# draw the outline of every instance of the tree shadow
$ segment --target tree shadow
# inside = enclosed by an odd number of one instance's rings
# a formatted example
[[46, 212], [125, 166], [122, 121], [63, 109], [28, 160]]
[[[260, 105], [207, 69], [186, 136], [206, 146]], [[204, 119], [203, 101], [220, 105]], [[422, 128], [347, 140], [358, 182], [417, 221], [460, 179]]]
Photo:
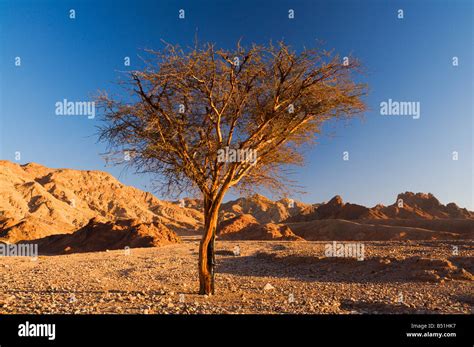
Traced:
[[473, 274], [445, 259], [422, 258], [417, 256], [400, 259], [388, 257], [373, 257], [360, 260], [353, 258], [331, 257], [321, 257], [295, 254], [283, 255], [272, 253], [261, 252], [251, 256], [229, 257], [218, 257], [217, 272], [243, 276], [292, 278], [304, 281], [358, 283], [372, 282], [376, 283], [399, 282], [424, 282], [439, 283], [446, 279], [471, 281]]

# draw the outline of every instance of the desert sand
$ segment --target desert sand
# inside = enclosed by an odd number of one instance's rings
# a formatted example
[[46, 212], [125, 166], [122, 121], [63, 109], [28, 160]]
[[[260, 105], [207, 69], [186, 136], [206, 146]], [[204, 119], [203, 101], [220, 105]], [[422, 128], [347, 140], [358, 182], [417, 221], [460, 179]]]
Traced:
[[[137, 248], [127, 252], [122, 250], [54, 256], [40, 256], [36, 262], [26, 258], [4, 258], [0, 266], [0, 313], [136, 313], [140, 314], [255, 313], [340, 313], [344, 314], [379, 313], [472, 313], [474, 288], [472, 279], [474, 246], [473, 242], [445, 241], [365, 242], [366, 257], [362, 262], [352, 258], [324, 258], [324, 242], [258, 241], [218, 241], [216, 285], [217, 295], [209, 297], [197, 295], [198, 285], [196, 264], [198, 245], [196, 238], [185, 237], [182, 243], [168, 245], [158, 248]], [[238, 244], [241, 256], [234, 256], [233, 251]], [[454, 245], [458, 246], [458, 255], [453, 255]]]

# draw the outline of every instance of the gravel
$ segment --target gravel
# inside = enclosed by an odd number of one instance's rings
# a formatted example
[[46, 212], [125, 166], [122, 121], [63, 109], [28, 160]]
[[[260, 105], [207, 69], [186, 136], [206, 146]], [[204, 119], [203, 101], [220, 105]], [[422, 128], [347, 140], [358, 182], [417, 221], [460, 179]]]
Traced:
[[[323, 242], [247, 241], [217, 241], [217, 249], [222, 250], [217, 256], [216, 295], [210, 297], [198, 295], [197, 253], [199, 241], [190, 237], [182, 243], [156, 248], [131, 249], [130, 256], [121, 251], [74, 254], [61, 256], [40, 256], [35, 262], [27, 258], [13, 257], [0, 258], [0, 314], [21, 313], [50, 314], [54, 313], [77, 314], [245, 314], [250, 313], [273, 314], [296, 313], [300, 314], [421, 313], [472, 313], [473, 296], [472, 261], [474, 246], [472, 241], [456, 241], [460, 254], [452, 256], [452, 243], [447, 241], [399, 242], [365, 242], [366, 258], [362, 261], [350, 258], [325, 258]], [[234, 256], [232, 250], [238, 245], [242, 254], [238, 257]]]

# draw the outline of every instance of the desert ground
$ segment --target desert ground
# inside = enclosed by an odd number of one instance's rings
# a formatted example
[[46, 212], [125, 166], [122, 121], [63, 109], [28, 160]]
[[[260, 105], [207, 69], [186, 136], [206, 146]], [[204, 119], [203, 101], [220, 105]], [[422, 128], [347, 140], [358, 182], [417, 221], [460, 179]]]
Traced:
[[[239, 314], [281, 314], [288, 313], [307, 314], [448, 313], [463, 314], [472, 313], [474, 287], [472, 282], [474, 246], [473, 240], [427, 241], [364, 241], [365, 257], [362, 261], [352, 258], [325, 257], [324, 251], [326, 242], [314, 241], [217, 241], [216, 295], [208, 297], [198, 295], [197, 261], [199, 240], [195, 237], [183, 237], [183, 242], [160, 247], [48, 256], [41, 256], [37, 259], [17, 257], [5, 257], [0, 264], [0, 314], [46, 313], [87, 314], [216, 314], [224, 313]], [[240, 249], [240, 255], [236, 256], [233, 251], [237, 245]], [[453, 246], [458, 248], [453, 256]]]

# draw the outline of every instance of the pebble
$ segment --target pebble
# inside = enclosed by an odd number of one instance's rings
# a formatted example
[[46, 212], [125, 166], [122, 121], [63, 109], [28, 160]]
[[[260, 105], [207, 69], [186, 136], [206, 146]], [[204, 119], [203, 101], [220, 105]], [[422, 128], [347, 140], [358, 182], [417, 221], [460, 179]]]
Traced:
[[268, 283], [264, 286], [263, 290], [266, 291], [273, 290], [276, 288], [273, 286], [269, 283]]

